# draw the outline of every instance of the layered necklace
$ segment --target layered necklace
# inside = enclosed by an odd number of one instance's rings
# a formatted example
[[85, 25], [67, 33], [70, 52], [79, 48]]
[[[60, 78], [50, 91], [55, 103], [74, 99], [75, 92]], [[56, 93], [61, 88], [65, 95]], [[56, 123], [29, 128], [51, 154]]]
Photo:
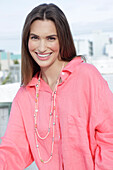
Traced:
[[[41, 78], [41, 74], [40, 74], [38, 79], [38, 83], [36, 85], [36, 92], [35, 107], [34, 119], [35, 125], [35, 133], [36, 147], [38, 151], [39, 158], [42, 163], [48, 163], [51, 159], [53, 155], [54, 142], [55, 134], [55, 124], [56, 108], [56, 96], [58, 84], [60, 83], [60, 74], [56, 82], [56, 83], [55, 87], [52, 93], [51, 100], [51, 107], [49, 115], [49, 121], [48, 130], [45, 136], [43, 137], [41, 137], [38, 131], [37, 124], [37, 117], [39, 109], [39, 94], [40, 84]], [[42, 140], [44, 140], [48, 137], [50, 133], [51, 123], [52, 123], [52, 127], [53, 131], [52, 129], [53, 132], [52, 135], [52, 139], [51, 152], [49, 157], [48, 160], [43, 160], [41, 156], [38, 142], [38, 138]], [[63, 63], [61, 71], [62, 71], [63, 67], [64, 67], [64, 63]], [[52, 118], [53, 118], [53, 122], [52, 122]]]

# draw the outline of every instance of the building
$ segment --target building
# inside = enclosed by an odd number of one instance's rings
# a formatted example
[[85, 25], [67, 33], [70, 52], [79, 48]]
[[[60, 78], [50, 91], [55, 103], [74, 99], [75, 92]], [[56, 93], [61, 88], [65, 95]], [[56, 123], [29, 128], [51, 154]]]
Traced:
[[83, 39], [74, 39], [74, 43], [76, 48], [77, 54], [78, 55], [91, 56], [93, 55], [93, 45], [92, 41]]
[[107, 44], [105, 44], [105, 52], [107, 56], [113, 58], [113, 38], [110, 37], [109, 39], [109, 43]]
[[[21, 77], [20, 72], [21, 59], [21, 55], [19, 54], [15, 54], [7, 52], [3, 51], [5, 50], [0, 50], [0, 84], [2, 84], [2, 82], [5, 83], [11, 83], [16, 82], [20, 82]], [[7, 78], [7, 82], [6, 81]]]
[[109, 35], [100, 31], [96, 31], [98, 32], [94, 32], [93, 35], [93, 53], [94, 57], [99, 58], [103, 56], [104, 55], [106, 55], [105, 50], [105, 45], [109, 43]]
[[106, 43], [105, 48], [106, 55], [112, 58], [113, 58], [113, 44], [107, 44]]
[[19, 64], [21, 60], [21, 55], [19, 54], [15, 54], [8, 52], [3, 51], [5, 50], [0, 50], [0, 70], [3, 70], [1, 71], [5, 70], [9, 70], [11, 65], [15, 64], [16, 60]]
[[110, 33], [108, 33], [100, 31], [96, 31], [91, 34], [83, 34], [85, 35], [72, 36], [74, 37], [74, 41], [77, 53], [77, 55], [81, 55], [90, 56], [93, 58], [98, 59], [104, 57], [102, 56], [112, 57], [113, 55], [113, 35]]

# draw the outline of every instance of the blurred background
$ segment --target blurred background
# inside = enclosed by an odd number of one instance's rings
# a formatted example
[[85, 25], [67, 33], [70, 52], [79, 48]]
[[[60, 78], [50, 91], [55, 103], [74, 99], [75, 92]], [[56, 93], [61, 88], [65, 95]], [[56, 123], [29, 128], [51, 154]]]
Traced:
[[[76, 49], [78, 55], [84, 55], [86, 58], [88, 63], [95, 65], [102, 75], [106, 80], [112, 92], [113, 92], [113, 0], [69, 0], [55, 0], [51, 1], [47, 0], [46, 1], [40, 0], [21, 0], [17, 1], [13, 0], [0, 0], [0, 137], [3, 136], [7, 126], [8, 119], [10, 114], [10, 110], [13, 99], [18, 90], [20, 86], [21, 76], [20, 72], [21, 64], [21, 38], [23, 25], [26, 17], [29, 12], [36, 6], [42, 3], [54, 3], [62, 9], [66, 16], [70, 25]], [[30, 170], [33, 169], [33, 170], [37, 169], [34, 162], [30, 167], [26, 168]]]

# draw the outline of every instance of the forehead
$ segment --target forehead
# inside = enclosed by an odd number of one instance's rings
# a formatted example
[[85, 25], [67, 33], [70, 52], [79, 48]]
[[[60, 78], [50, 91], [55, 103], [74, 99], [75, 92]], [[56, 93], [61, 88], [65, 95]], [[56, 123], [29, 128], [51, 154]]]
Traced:
[[35, 20], [31, 25], [30, 29], [30, 33], [41, 34], [57, 34], [56, 28], [54, 22], [50, 20]]

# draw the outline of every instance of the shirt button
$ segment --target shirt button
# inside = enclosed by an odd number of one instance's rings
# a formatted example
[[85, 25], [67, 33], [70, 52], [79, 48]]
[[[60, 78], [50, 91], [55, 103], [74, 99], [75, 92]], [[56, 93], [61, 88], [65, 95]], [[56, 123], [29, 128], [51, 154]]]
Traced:
[[62, 76], [63, 75], [66, 73], [62, 72]]
[[58, 118], [58, 115], [56, 115], [56, 118]]

